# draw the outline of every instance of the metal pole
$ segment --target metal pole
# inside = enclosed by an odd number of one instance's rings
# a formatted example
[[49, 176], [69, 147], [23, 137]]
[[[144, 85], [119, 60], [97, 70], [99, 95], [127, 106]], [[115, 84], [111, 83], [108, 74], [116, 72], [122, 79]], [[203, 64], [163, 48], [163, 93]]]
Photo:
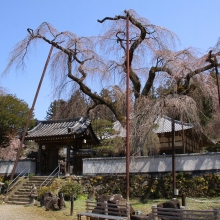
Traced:
[[70, 213], [71, 217], [73, 214], [74, 204], [74, 200], [75, 196], [73, 195], [72, 194], [71, 201]]
[[16, 158], [13, 169], [11, 175], [10, 180], [14, 180], [13, 179], [18, 162], [20, 155], [21, 150], [23, 145], [26, 133], [28, 129], [29, 124], [32, 117], [33, 112], [34, 108], [38, 95], [43, 79], [49, 62], [52, 52], [53, 48], [53, 45], [51, 45], [51, 47], [45, 64], [41, 77], [40, 81], [38, 85], [37, 91], [36, 92], [35, 97], [33, 101], [31, 109], [30, 108], [28, 119], [22, 135], [22, 139], [20, 145], [19, 149], [18, 147], [18, 151], [16, 157]]
[[219, 87], [219, 83], [218, 74], [219, 76], [218, 72], [218, 68], [219, 67], [215, 66], [216, 73], [217, 85], [218, 92], [219, 104], [220, 106], [220, 94]]
[[67, 148], [66, 161], [66, 170], [65, 175], [68, 176], [70, 175], [70, 147], [68, 144]]
[[175, 193], [174, 193], [176, 189], [176, 170], [175, 155], [175, 124], [174, 117], [173, 115], [171, 124], [172, 126], [172, 169], [173, 185], [173, 195], [175, 198]]
[[129, 179], [129, 167], [130, 163], [129, 159], [130, 155], [130, 145], [129, 141], [130, 127], [130, 98], [129, 81], [130, 75], [129, 52], [129, 17], [127, 14], [126, 25], [126, 40], [127, 38], [126, 45], [126, 67], [127, 71], [126, 78], [126, 115], [126, 198], [128, 202], [129, 200], [129, 192], [130, 188]]
[[219, 104], [220, 106], [220, 96], [219, 83], [218, 74], [219, 76], [218, 71], [218, 64], [217, 59], [215, 54], [214, 58], [215, 66], [216, 75], [217, 85], [218, 94]]
[[183, 122], [184, 118], [183, 120], [182, 115], [181, 117], [182, 131], [182, 141], [183, 149], [182, 153], [185, 154], [186, 153], [185, 150], [185, 135], [183, 127]]
[[186, 202], [185, 199], [186, 201], [186, 197], [185, 193], [182, 193], [182, 206], [186, 206]]

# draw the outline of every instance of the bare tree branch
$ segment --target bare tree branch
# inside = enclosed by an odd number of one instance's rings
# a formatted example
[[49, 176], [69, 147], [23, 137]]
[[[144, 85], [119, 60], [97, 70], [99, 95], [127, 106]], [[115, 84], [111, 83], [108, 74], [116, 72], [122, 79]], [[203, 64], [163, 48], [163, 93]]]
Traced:
[[[79, 37], [75, 34], [68, 31], [59, 32], [48, 23], [44, 22], [35, 30], [28, 28], [28, 34], [26, 38], [17, 44], [11, 53], [10, 60], [4, 73], [8, 72], [11, 66], [15, 65], [17, 68], [24, 67], [32, 45], [41, 42], [53, 45], [56, 49], [51, 62], [51, 75], [54, 81], [55, 88], [60, 88], [69, 87], [69, 78], [80, 90], [94, 101], [89, 108], [87, 113], [98, 105], [105, 105], [112, 111], [116, 119], [125, 125], [124, 97], [125, 91], [125, 77], [127, 72], [126, 59], [126, 19], [129, 18], [130, 41], [129, 60], [132, 108], [134, 117], [138, 117], [134, 120], [136, 124], [140, 123], [140, 129], [144, 129], [148, 122], [147, 117], [155, 118], [158, 114], [169, 113], [166, 103], [170, 102], [173, 103], [178, 111], [183, 111], [184, 104], [190, 111], [188, 119], [192, 121], [193, 116], [197, 122], [196, 110], [194, 115], [191, 110], [197, 105], [201, 107], [201, 101], [198, 97], [208, 97], [212, 102], [213, 109], [215, 109], [217, 97], [217, 89], [215, 79], [208, 74], [214, 67], [219, 66], [218, 62], [220, 54], [219, 50], [220, 40], [217, 44], [208, 54], [204, 55], [199, 54], [197, 50], [190, 48], [178, 51], [175, 50], [175, 44], [178, 40], [177, 36], [172, 32], [162, 27], [153, 24], [145, 18], [139, 17], [135, 11], [131, 10], [125, 10], [123, 15], [118, 15], [114, 17], [106, 17], [97, 21], [103, 25], [109, 25], [103, 34], [95, 37]], [[110, 96], [102, 96], [98, 93], [104, 89], [109, 91]], [[160, 91], [162, 94], [155, 92], [161, 85]], [[142, 142], [148, 139], [142, 137]], [[138, 136], [138, 129], [134, 132]], [[185, 108], [183, 113], [186, 114]], [[116, 88], [120, 88], [120, 92]]]

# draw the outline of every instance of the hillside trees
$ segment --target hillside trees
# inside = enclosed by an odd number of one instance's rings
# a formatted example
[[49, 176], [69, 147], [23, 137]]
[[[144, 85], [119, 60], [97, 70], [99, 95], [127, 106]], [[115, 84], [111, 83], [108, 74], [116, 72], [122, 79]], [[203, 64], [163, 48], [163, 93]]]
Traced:
[[[129, 59], [130, 77], [132, 128], [132, 137], [135, 143], [143, 144], [146, 139], [142, 137], [149, 135], [156, 117], [165, 114], [188, 122], [192, 122], [196, 125], [200, 125], [200, 107], [201, 102], [200, 97], [210, 100], [211, 104], [211, 111], [215, 112], [217, 108], [217, 89], [215, 79], [210, 75], [210, 71], [214, 70], [218, 66], [219, 52], [218, 44], [207, 54], [201, 54], [192, 48], [187, 48], [179, 51], [175, 50], [175, 45], [178, 40], [177, 36], [173, 33], [165, 28], [152, 24], [149, 20], [138, 16], [136, 12], [132, 10], [125, 10], [124, 14], [113, 17], [107, 17], [97, 21], [106, 28], [103, 34], [95, 37], [80, 37], [69, 31], [64, 31], [60, 32], [47, 22], [42, 23], [36, 30], [27, 29], [28, 33], [27, 37], [16, 45], [15, 49], [11, 53], [11, 59], [5, 71], [6, 73], [13, 64], [19, 67], [24, 66], [25, 60], [32, 44], [36, 44], [41, 42], [52, 45], [56, 48], [56, 52], [53, 56], [51, 64], [51, 69], [52, 77], [56, 84], [56, 91], [61, 91], [67, 84], [70, 91], [74, 87], [79, 89], [92, 100], [87, 110], [88, 115], [96, 107], [101, 105], [106, 107], [111, 110], [116, 120], [120, 121], [125, 127], [126, 117], [122, 103], [125, 103], [125, 78], [127, 72], [126, 41], [126, 19], [129, 18]], [[170, 85], [165, 93], [156, 96], [154, 88], [159, 85], [164, 86], [169, 81]], [[100, 91], [104, 89], [109, 96], [102, 96]], [[73, 87], [68, 86], [70, 80]]]
[[[25, 127], [29, 113], [29, 108], [27, 103], [13, 95], [6, 94], [4, 95], [0, 95], [0, 146], [7, 146], [9, 141], [9, 140], [18, 135], [18, 131], [23, 129]], [[34, 118], [34, 114], [30, 123], [30, 128], [34, 126], [35, 122]]]
[[[86, 115], [88, 114], [88, 109], [92, 103], [92, 101], [90, 98], [86, 98], [84, 92], [83, 94], [81, 90], [78, 89], [72, 93], [69, 99], [65, 100], [61, 99], [55, 100], [51, 103], [46, 114], [46, 118], [47, 120], [56, 119], [73, 118]], [[109, 121], [114, 122], [115, 120], [114, 114], [104, 105], [98, 105], [98, 106], [92, 109], [89, 114], [90, 114], [90, 118], [93, 120], [104, 119]], [[100, 94], [103, 98], [107, 97], [111, 99], [115, 97], [110, 97], [111, 95], [108, 90], [102, 90]], [[121, 103], [122, 109], [123, 107], [125, 112], [125, 103]]]
[[47, 112], [46, 117], [47, 120], [61, 119], [70, 118], [75, 118], [77, 117], [86, 115], [87, 110], [89, 105], [89, 100], [85, 98], [85, 95], [79, 90], [77, 90], [73, 92], [69, 99], [65, 100], [61, 99], [55, 100], [51, 103]]
[[51, 102], [47, 112], [46, 111], [46, 115], [45, 119], [48, 120], [50, 120], [58, 118], [64, 118], [62, 112], [63, 114], [62, 110], [64, 105], [65, 107], [66, 103], [64, 100], [60, 99], [59, 100], [55, 100], [52, 102]]

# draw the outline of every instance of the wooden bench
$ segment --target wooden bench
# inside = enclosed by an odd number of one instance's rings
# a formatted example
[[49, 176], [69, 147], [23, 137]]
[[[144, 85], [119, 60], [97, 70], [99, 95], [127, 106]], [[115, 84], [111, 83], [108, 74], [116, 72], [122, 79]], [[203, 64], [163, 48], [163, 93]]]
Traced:
[[115, 204], [109, 203], [106, 201], [102, 202], [98, 202], [87, 200], [86, 201], [86, 212], [81, 212], [77, 214], [78, 220], [80, 220], [82, 216], [85, 216], [88, 220], [89, 218], [106, 219], [119, 220], [126, 219], [130, 219], [130, 203], [126, 202], [126, 204], [119, 204], [121, 203]]
[[166, 220], [167, 219], [172, 220], [170, 219], [187, 220], [199, 220], [203, 219], [210, 220], [220, 220], [220, 218], [219, 209], [207, 210], [186, 210], [184, 206], [181, 206], [180, 209], [168, 208], [160, 208], [155, 205], [153, 205], [152, 208], [152, 214], [153, 220], [157, 220], [162, 219]]

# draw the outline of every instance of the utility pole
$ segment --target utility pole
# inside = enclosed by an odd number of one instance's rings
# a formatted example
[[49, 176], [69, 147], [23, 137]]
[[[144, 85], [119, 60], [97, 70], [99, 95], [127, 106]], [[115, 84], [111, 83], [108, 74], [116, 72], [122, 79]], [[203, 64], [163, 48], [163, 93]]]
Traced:
[[173, 195], [175, 198], [176, 192], [176, 170], [175, 155], [175, 122], [174, 117], [173, 115], [171, 120], [172, 134], [172, 169], [173, 185]]
[[215, 69], [216, 73], [217, 87], [218, 93], [219, 105], [220, 107], [220, 94], [219, 87], [219, 83], [218, 74], [219, 76], [218, 69], [218, 64], [216, 56], [214, 57], [215, 63]]
[[34, 100], [33, 101], [31, 109], [30, 108], [28, 119], [22, 135], [22, 139], [20, 145], [20, 147], [18, 149], [15, 162], [12, 171], [11, 175], [10, 180], [14, 180], [13, 179], [18, 162], [22, 148], [24, 142], [25, 136], [27, 132], [30, 121], [31, 120], [34, 108], [36, 102], [40, 89], [45, 73], [51, 56], [53, 48], [53, 46], [52, 44], [46, 61], [46, 62], [40, 79], [37, 90], [35, 96]]
[[129, 200], [130, 186], [129, 182], [130, 182], [129, 176], [130, 170], [129, 172], [130, 160], [130, 144], [129, 140], [130, 132], [130, 94], [129, 83], [130, 73], [129, 54], [129, 16], [127, 13], [126, 26], [126, 65], [127, 72], [126, 77], [126, 198], [128, 202]]

